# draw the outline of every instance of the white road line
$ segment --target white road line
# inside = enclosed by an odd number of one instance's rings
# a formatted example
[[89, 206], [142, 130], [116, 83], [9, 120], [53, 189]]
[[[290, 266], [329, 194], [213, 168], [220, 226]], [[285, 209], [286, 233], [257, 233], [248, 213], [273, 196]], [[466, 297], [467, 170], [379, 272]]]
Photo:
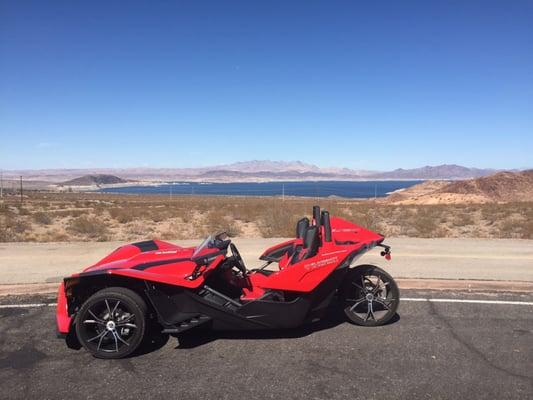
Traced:
[[486, 304], [509, 305], [525, 305], [532, 306], [533, 302], [512, 301], [490, 300], [484, 300], [462, 299], [451, 299], [429, 298], [406, 298], [400, 297], [400, 302], [404, 301], [419, 302], [431, 302], [454, 303], [463, 303]]
[[50, 306], [55, 306], [58, 304], [56, 303], [34, 303], [30, 304], [12, 304], [0, 305], [0, 309], [19, 308], [32, 308]]
[[[520, 305], [533, 306], [533, 302], [512, 301], [494, 300], [485, 300], [463, 299], [452, 299], [430, 298], [407, 298], [401, 297], [400, 302], [404, 301], [411, 302], [429, 302], [452, 303], [460, 303], [483, 304], [508, 305]], [[0, 305], [0, 309], [23, 308], [32, 308], [49, 306], [54, 308], [58, 303], [34, 303], [32, 304], [12, 304]]]

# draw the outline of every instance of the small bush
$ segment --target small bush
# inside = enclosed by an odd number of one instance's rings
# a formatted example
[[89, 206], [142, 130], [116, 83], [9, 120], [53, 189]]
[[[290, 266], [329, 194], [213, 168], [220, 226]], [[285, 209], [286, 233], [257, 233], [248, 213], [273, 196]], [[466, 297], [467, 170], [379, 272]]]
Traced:
[[108, 234], [108, 230], [106, 226], [100, 220], [86, 216], [81, 216], [74, 219], [69, 223], [67, 228], [70, 232], [86, 236], [90, 238], [101, 240], [105, 240]]
[[9, 217], [0, 217], [0, 242], [10, 242], [21, 241], [25, 240], [27, 234], [31, 233], [31, 226], [28, 222], [21, 218], [8, 216]]
[[49, 214], [42, 212], [38, 212], [34, 214], [33, 213], [33, 218], [36, 223], [42, 225], [49, 225], [52, 223], [52, 219]]

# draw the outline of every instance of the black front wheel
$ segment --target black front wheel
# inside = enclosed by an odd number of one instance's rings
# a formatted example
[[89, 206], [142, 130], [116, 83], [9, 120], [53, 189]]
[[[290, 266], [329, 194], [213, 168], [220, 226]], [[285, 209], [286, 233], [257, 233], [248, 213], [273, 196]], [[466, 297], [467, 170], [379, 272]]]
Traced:
[[76, 332], [79, 342], [91, 353], [96, 357], [110, 359], [122, 358], [134, 352], [139, 346], [144, 336], [146, 324], [146, 304], [140, 296], [131, 290], [120, 287], [113, 287], [98, 291], [85, 301], [78, 313], [76, 323]]
[[392, 276], [377, 266], [369, 265], [362, 265], [353, 269], [346, 279], [341, 290], [344, 312], [350, 322], [363, 326], [378, 326], [386, 324], [396, 313], [399, 303], [400, 292], [398, 287]]

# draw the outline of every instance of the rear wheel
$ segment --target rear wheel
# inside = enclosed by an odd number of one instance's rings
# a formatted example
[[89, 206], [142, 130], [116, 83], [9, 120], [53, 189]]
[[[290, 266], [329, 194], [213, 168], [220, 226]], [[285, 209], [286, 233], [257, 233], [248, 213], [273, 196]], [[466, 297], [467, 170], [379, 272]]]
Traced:
[[98, 291], [85, 302], [78, 313], [76, 323], [76, 332], [79, 342], [91, 353], [96, 357], [110, 359], [122, 358], [134, 352], [139, 346], [144, 336], [146, 325], [146, 314], [147, 306], [143, 299], [136, 293], [131, 290], [120, 287], [113, 287]]
[[352, 270], [350, 275], [348, 275], [342, 288], [342, 297], [344, 308], [344, 312], [347, 317], [352, 323], [363, 326], [377, 326], [385, 324], [395, 315], [399, 304], [399, 289], [393, 278], [386, 272], [377, 266], [369, 265], [362, 265]]

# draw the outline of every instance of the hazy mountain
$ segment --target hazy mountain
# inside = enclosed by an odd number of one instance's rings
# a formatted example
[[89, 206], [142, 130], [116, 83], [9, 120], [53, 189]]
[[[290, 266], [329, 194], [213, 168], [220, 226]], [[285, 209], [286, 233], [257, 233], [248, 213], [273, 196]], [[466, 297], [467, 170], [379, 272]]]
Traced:
[[282, 161], [256, 160], [251, 160], [253, 161], [238, 162], [230, 164], [213, 167], [208, 167], [209, 170], [223, 170], [245, 172], [301, 172], [321, 172], [321, 169], [315, 165], [304, 163], [300, 161], [294, 161], [290, 162]]
[[221, 182], [238, 181], [268, 181], [291, 180], [370, 180], [374, 179], [383, 180], [414, 179], [464, 179], [485, 176], [497, 171], [490, 169], [479, 169], [453, 165], [428, 166], [414, 169], [398, 169], [388, 172], [381, 172], [362, 170], [356, 170], [339, 167], [322, 167], [298, 161], [284, 161], [254, 160], [253, 161], [237, 162], [232, 164], [194, 168], [117, 168], [71, 169], [25, 170], [3, 172], [6, 179], [17, 179], [20, 175], [27, 180], [36, 180], [60, 183], [87, 175], [112, 175], [120, 179], [154, 181], [217, 181]]
[[491, 169], [484, 169], [472, 168], [456, 165], [445, 165], [433, 166], [425, 166], [420, 168], [410, 169], [403, 169], [401, 168], [388, 172], [372, 174], [371, 177], [379, 179], [450, 179], [463, 179], [480, 177], [492, 174], [498, 171]]

